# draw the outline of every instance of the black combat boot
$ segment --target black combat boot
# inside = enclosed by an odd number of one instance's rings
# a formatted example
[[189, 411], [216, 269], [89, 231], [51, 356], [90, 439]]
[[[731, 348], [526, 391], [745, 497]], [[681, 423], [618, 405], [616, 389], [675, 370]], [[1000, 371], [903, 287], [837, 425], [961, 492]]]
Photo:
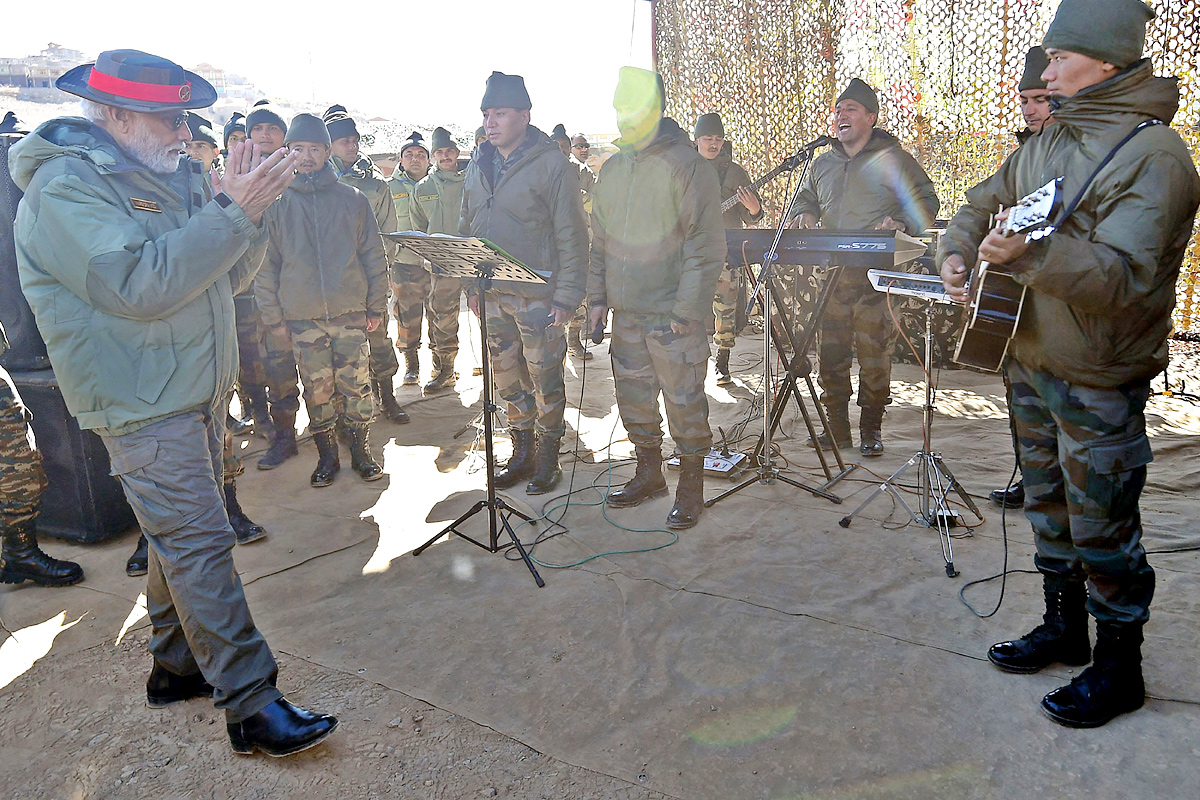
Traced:
[[274, 428], [268, 409], [267, 397], [265, 387], [256, 385], [247, 385], [241, 390], [239, 396], [243, 399], [244, 413], [248, 413], [252, 421], [254, 433], [266, 439], [271, 440]]
[[0, 584], [20, 584], [27, 580], [43, 586], [65, 586], [77, 583], [83, 579], [84, 574], [80, 565], [74, 562], [55, 559], [42, 552], [37, 543], [34, 519], [26, 521], [0, 529]]
[[883, 455], [884, 447], [881, 437], [881, 428], [884, 411], [883, 406], [873, 406], [869, 407], [863, 406], [860, 411], [860, 442], [859, 451], [862, 456], [877, 457]]
[[1099, 727], [1121, 714], [1136, 710], [1144, 704], [1145, 690], [1141, 666], [1142, 625], [1138, 624], [1120, 624], [1098, 621], [1093, 664], [1068, 684], [1048, 693], [1041, 702], [1042, 709], [1053, 721], [1069, 727], [1084, 728]]
[[328, 486], [332, 484], [336, 475], [340, 470], [340, 462], [337, 438], [333, 427], [322, 431], [313, 433], [313, 440], [317, 448], [319, 457], [317, 465], [310, 478], [310, 485], [317, 488]]
[[1023, 507], [1025, 496], [1025, 490], [1023, 484], [1023, 478], [1014, 485], [1001, 489], [996, 489], [990, 492], [989, 498], [993, 503], [1008, 508], [1019, 508]]
[[452, 389], [459, 375], [454, 370], [456, 352], [443, 355], [435, 353], [433, 358], [434, 368], [430, 381], [425, 384], [423, 388], [424, 393], [430, 394]]
[[289, 459], [298, 455], [295, 426], [295, 412], [272, 409], [271, 414], [274, 428], [270, 446], [264, 455], [257, 461], [257, 468], [261, 470], [268, 470], [276, 468]]
[[534, 470], [533, 476], [526, 486], [526, 495], [539, 495], [547, 493], [555, 488], [561, 479], [562, 475], [559, 459], [560, 436], [540, 435], [537, 439]]
[[513, 443], [513, 453], [506, 465], [495, 473], [495, 484], [497, 488], [505, 489], [513, 487], [522, 480], [529, 478], [533, 475], [535, 466], [534, 459], [534, 430], [511, 430], [511, 436]]
[[419, 381], [419, 357], [418, 353], [419, 345], [413, 345], [404, 350], [405, 371], [401, 385], [417, 385]]
[[148, 571], [148, 542], [144, 533], [141, 533], [134, 551], [128, 559], [126, 566], [126, 575], [132, 577], [137, 577], [146, 575]]
[[1018, 640], [1001, 642], [993, 645], [988, 652], [988, 659], [1001, 670], [1017, 673], [1033, 673], [1055, 662], [1071, 666], [1087, 665], [1091, 655], [1086, 606], [1086, 584], [1080, 580], [1067, 580], [1057, 576], [1043, 575], [1045, 603], [1046, 608], [1042, 624]]
[[593, 354], [586, 349], [581, 339], [581, 327], [572, 325], [568, 327], [567, 342], [567, 347], [569, 354], [582, 360], [592, 360]]
[[224, 494], [227, 513], [232, 527], [235, 533], [236, 544], [243, 545], [265, 538], [266, 532], [264, 527], [253, 522], [244, 512], [239, 503], [236, 492], [235, 482], [231, 480], [224, 484]]
[[383, 470], [380, 464], [375, 461], [370, 451], [369, 432], [369, 423], [346, 423], [350, 433], [351, 466], [364, 481], [374, 481], [383, 477]]
[[637, 465], [634, 478], [621, 487], [609, 493], [606, 500], [606, 505], [611, 508], [624, 508], [636, 506], [648, 499], [665, 496], [669, 490], [662, 472], [662, 456], [659, 447], [651, 448], [635, 447]]
[[374, 389], [379, 402], [382, 413], [388, 420], [396, 424], [405, 424], [411, 421], [410, 417], [399, 404], [394, 393], [394, 377], [389, 377], [373, 381]]
[[730, 350], [727, 348], [718, 348], [715, 362], [716, 382], [718, 386], [726, 386], [734, 384], [730, 369], [729, 363], [730, 359]]
[[272, 757], [282, 757], [305, 750], [318, 744], [336, 729], [339, 721], [331, 715], [314, 713], [293, 705], [281, 697], [241, 722], [227, 724], [227, 730], [233, 752], [240, 754], [252, 754], [256, 749]]
[[156, 660], [147, 681], [147, 705], [152, 708], [161, 708], [171, 704], [199, 697], [213, 697], [214, 689], [199, 672], [188, 675], [180, 675], [170, 672]]
[[837, 409], [826, 407], [826, 417], [828, 424], [827, 429], [818, 436], [815, 445], [811, 437], [806, 441], [810, 447], [818, 446], [824, 450], [833, 450], [835, 445], [840, 450], [850, 449], [853, 445], [847, 407], [843, 405]]
[[678, 482], [674, 505], [667, 518], [667, 527], [676, 530], [691, 528], [696, 525], [703, 508], [704, 454], [680, 455], [681, 474]]

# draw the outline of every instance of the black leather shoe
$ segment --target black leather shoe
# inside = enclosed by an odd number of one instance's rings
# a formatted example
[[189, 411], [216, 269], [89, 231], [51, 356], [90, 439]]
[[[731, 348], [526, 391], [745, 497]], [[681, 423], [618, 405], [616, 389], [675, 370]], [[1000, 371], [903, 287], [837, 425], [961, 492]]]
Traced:
[[160, 665], [156, 660], [147, 681], [147, 705], [152, 708], [158, 708], [197, 697], [212, 698], [214, 691], [213, 687], [208, 684], [201, 673], [189, 675], [178, 675], [169, 671]]
[[134, 552], [127, 561], [126, 568], [126, 574], [131, 577], [145, 576], [148, 571], [148, 543], [143, 533], [139, 538]]
[[302, 751], [317, 745], [336, 729], [338, 722], [334, 716], [311, 712], [293, 705], [284, 698], [280, 698], [240, 723], [229, 723], [227, 727], [233, 752], [241, 754], [252, 754], [256, 749], [272, 757], [282, 757]]
[[1025, 492], [1022, 479], [1012, 486], [991, 491], [989, 497], [992, 502], [998, 505], [1008, 508], [1022, 508], [1024, 503], [1025, 496]]

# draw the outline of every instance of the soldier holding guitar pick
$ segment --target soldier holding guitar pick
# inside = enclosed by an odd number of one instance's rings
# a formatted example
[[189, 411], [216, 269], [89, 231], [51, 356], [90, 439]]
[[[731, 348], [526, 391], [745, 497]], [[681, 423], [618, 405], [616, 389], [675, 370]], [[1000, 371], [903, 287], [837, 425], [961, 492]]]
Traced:
[[[941, 241], [939, 259], [944, 287], [956, 300], [967, 301], [967, 264], [982, 260], [1005, 267], [1028, 289], [1009, 353], [1015, 423], [1026, 490], [1025, 509], [1036, 536], [1035, 564], [1043, 575], [1046, 604], [1044, 623], [1022, 638], [993, 645], [988, 654], [995, 666], [1011, 672], [1031, 673], [1051, 664], [1092, 665], [1073, 680], [1042, 698], [1042, 708], [1056, 723], [1091, 728], [1143, 705], [1145, 692], [1141, 668], [1141, 643], [1156, 580], [1141, 543], [1139, 501], [1152, 455], [1143, 416], [1151, 379], [1164, 368], [1177, 278], [1200, 202], [1200, 180], [1183, 140], [1168, 125], [1179, 107], [1178, 80], [1155, 77], [1150, 59], [1142, 58], [1146, 23], [1155, 15], [1142, 0], [1063, 0], [1042, 42], [1050, 61], [1043, 75], [1052, 94], [1055, 123], [1014, 152], [995, 175], [973, 188]], [[989, 231], [989, 217], [1000, 206], [1007, 207], [1061, 176], [1064, 206], [1039, 238]], [[1090, 648], [1087, 612], [1097, 619], [1095, 653]]]

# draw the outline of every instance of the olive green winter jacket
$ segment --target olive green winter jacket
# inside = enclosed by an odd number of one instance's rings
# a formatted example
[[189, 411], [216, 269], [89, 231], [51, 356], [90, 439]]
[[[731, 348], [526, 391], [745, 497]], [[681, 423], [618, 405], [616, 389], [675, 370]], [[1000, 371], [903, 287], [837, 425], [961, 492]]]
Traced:
[[359, 310], [380, 318], [385, 315], [388, 290], [386, 259], [379, 230], [368, 199], [359, 190], [338, 181], [331, 165], [327, 164], [319, 172], [299, 176], [263, 217], [270, 237], [266, 257], [255, 282], [255, 293], [264, 325], [275, 327], [287, 320], [328, 319]]
[[[397, 218], [395, 208], [387, 182], [368, 156], [363, 155], [355, 163], [347, 167], [336, 157], [331, 158], [339, 180], [361, 191], [368, 198], [381, 234], [397, 232]], [[398, 245], [392, 240], [385, 237], [383, 241], [389, 264], [396, 260]]]
[[848, 157], [841, 142], [835, 140], [829, 150], [814, 159], [797, 200], [789, 213], [789, 218], [810, 212], [825, 229], [855, 230], [873, 229], [888, 217], [903, 223], [908, 234], [918, 236], [933, 223], [940, 206], [934, 185], [916, 159], [904, 150], [892, 134], [875, 128], [865, 147], [852, 158]]
[[81, 427], [111, 434], [128, 433], [158, 419], [191, 409], [211, 407], [232, 389], [238, 366], [233, 297], [253, 279], [267, 242], [264, 229], [254, 226], [237, 205], [222, 195], [225, 205], [209, 199], [210, 190], [199, 163], [185, 158], [172, 176], [156, 175], [125, 155], [106, 132], [83, 118], [59, 118], [46, 122], [10, 149], [10, 171], [23, 193], [14, 228], [19, 274], [68, 408]]
[[[1036, 243], [1010, 265], [1018, 281], [1030, 288], [1010, 352], [1019, 362], [1071, 382], [1100, 388], [1147, 381], [1165, 367], [1177, 277], [1190, 240], [1200, 195], [1200, 179], [1183, 139], [1166, 124], [1144, 129], [1121, 148], [1087, 188], [1079, 207], [1056, 232]], [[1072, 201], [1096, 167], [1124, 136], [1147, 118], [1170, 122], [1179, 107], [1178, 80], [1154, 77], [1150, 61], [1146, 59], [1064, 101], [1053, 112], [1054, 123], [1018, 148], [993, 176], [967, 191], [967, 202], [952, 219], [940, 243], [938, 263], [957, 253], [970, 265], [975, 263], [978, 245], [987, 233], [990, 215], [1001, 205], [1008, 207], [1056, 177], [1064, 177], [1063, 203]]]
[[465, 171], [447, 172], [435, 168], [421, 181], [416, 194], [417, 200], [415, 212], [424, 232], [431, 234], [442, 234], [457, 235], [461, 219], [463, 190], [465, 183]]
[[[396, 214], [398, 231], [408, 231], [427, 232], [423, 226], [425, 218], [418, 208], [420, 191], [418, 187], [421, 181], [413, 179], [403, 168], [398, 166], [388, 184]], [[423, 258], [414, 252], [400, 246], [394, 263], [418, 265], [425, 263]], [[427, 204], [432, 202], [437, 193], [428, 187], [424, 191]]]
[[691, 145], [687, 136], [672, 119], [663, 117], [657, 137], [641, 151], [625, 149], [606, 160], [594, 192], [593, 237], [587, 294], [590, 307], [606, 306], [629, 313], [670, 315], [680, 322], [703, 321], [711, 315], [713, 298], [727, 251], [725, 231], [720, 210], [720, 189], [716, 171]]
[[548, 282], [539, 284], [496, 281], [495, 290], [523, 297], [548, 298], [558, 309], [574, 311], [583, 300], [587, 270], [588, 232], [580, 195], [578, 172], [553, 141], [536, 127], [529, 126], [525, 141], [510, 157], [513, 161], [495, 186], [492, 181], [494, 145], [486, 141], [477, 148], [466, 171], [460, 234], [487, 239], [541, 275]]

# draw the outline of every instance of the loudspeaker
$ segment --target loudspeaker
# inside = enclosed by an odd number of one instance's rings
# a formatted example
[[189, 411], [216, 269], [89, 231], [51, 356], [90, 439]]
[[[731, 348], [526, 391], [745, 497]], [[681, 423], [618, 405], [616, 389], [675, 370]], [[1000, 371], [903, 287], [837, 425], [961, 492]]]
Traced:
[[38, 532], [76, 542], [97, 542], [125, 531], [138, 523], [117, 479], [111, 475], [108, 453], [99, 436], [90, 431], [83, 431], [67, 410], [52, 369], [20, 372], [12, 371], [10, 375], [24, 403], [35, 415], [32, 425], [48, 481], [48, 488], [43, 498], [42, 511], [38, 521]]
[[44, 343], [36, 326], [34, 318], [21, 290], [18, 276], [13, 235], [13, 222], [22, 193], [12, 182], [8, 165], [8, 150], [22, 137], [12, 134], [2, 134], [0, 138], [0, 321], [3, 325], [11, 348], [0, 359], [0, 363], [8, 370], [24, 370], [45, 369], [51, 367]]

